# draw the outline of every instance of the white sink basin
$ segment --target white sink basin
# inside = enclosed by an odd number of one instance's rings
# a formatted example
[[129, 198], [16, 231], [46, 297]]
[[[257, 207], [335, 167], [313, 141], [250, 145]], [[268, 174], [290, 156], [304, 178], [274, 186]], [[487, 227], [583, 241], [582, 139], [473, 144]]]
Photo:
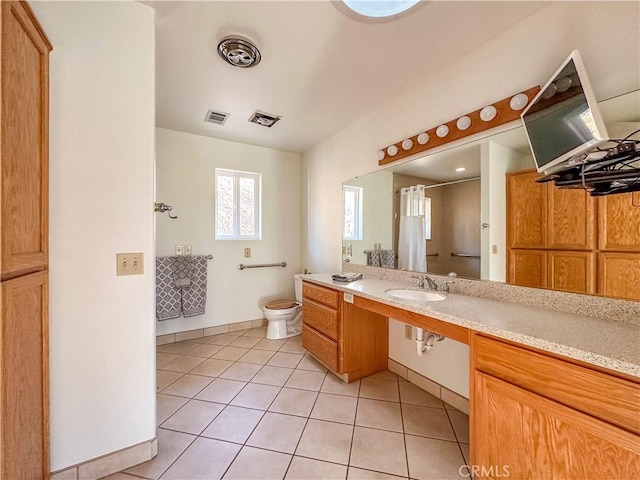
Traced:
[[397, 298], [418, 301], [430, 302], [433, 301], [441, 301], [447, 298], [443, 295], [435, 292], [430, 291], [409, 289], [392, 289], [385, 292], [390, 295]]

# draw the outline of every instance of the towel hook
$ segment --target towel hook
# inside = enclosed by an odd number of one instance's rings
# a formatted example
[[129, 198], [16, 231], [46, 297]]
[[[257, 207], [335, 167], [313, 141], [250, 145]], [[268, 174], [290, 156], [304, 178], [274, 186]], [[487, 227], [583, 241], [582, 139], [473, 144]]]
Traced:
[[160, 202], [155, 202], [154, 205], [154, 211], [162, 213], [167, 212], [170, 219], [177, 219], [178, 217], [179, 216], [172, 215], [171, 212], [173, 207], [170, 205]]

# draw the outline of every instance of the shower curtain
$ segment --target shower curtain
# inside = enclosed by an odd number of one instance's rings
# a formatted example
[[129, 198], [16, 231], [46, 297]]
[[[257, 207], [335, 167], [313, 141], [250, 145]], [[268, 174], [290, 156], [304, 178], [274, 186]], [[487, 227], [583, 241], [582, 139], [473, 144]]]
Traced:
[[425, 185], [409, 186], [401, 189], [400, 210], [399, 238], [398, 251], [398, 269], [407, 270], [423, 272], [427, 272], [426, 251], [426, 210]]

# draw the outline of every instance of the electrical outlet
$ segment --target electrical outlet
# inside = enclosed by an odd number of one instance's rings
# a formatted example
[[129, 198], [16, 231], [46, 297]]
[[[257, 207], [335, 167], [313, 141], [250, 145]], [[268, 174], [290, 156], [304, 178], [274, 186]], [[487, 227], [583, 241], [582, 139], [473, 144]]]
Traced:
[[251, 248], [245, 248], [244, 251], [244, 257], [246, 258], [250, 258], [251, 256]]
[[116, 253], [117, 268], [116, 271], [117, 276], [132, 275], [140, 275], [144, 273], [144, 269], [143, 265], [144, 259], [143, 253]]
[[492, 254], [497, 254], [498, 252], [497, 245], [492, 245]]
[[192, 253], [192, 246], [190, 245], [184, 245], [184, 254], [187, 255], [191, 255]]
[[409, 340], [412, 340], [413, 338], [413, 327], [409, 325], [405, 325], [405, 338]]
[[344, 293], [343, 296], [345, 302], [353, 304], [354, 302], [354, 298], [353, 294], [348, 293]]
[[176, 245], [175, 248], [175, 255], [183, 255], [183, 246], [181, 245]]

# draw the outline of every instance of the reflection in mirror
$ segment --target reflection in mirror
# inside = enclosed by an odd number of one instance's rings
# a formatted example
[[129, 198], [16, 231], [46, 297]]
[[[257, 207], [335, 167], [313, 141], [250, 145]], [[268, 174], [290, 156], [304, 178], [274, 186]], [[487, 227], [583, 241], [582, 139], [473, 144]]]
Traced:
[[[422, 185], [425, 197], [429, 199], [430, 205], [419, 228], [423, 233], [416, 251], [423, 247], [426, 267], [420, 266], [406, 269], [441, 274], [454, 271], [463, 277], [507, 282], [507, 243], [506, 174], [534, 168], [533, 159], [522, 127], [516, 125], [493, 135], [381, 170], [350, 180], [344, 184], [362, 189], [362, 236], [358, 239], [343, 240], [343, 259], [354, 263], [392, 268], [403, 268], [399, 261], [403, 247], [400, 236], [403, 213], [401, 197], [403, 189]], [[640, 120], [640, 91], [635, 91], [600, 103], [600, 109], [612, 138], [623, 137], [638, 128]], [[593, 288], [586, 293], [605, 293], [597, 290], [597, 280], [593, 280]], [[589, 260], [595, 267], [597, 254], [595, 250]], [[544, 276], [551, 260], [545, 257]], [[545, 281], [541, 287], [554, 287], [554, 283]], [[626, 294], [615, 295], [625, 298], [633, 298]], [[558, 289], [573, 290], [555, 285]], [[430, 235], [426, 233], [430, 223]], [[637, 262], [640, 270], [640, 256]]]

